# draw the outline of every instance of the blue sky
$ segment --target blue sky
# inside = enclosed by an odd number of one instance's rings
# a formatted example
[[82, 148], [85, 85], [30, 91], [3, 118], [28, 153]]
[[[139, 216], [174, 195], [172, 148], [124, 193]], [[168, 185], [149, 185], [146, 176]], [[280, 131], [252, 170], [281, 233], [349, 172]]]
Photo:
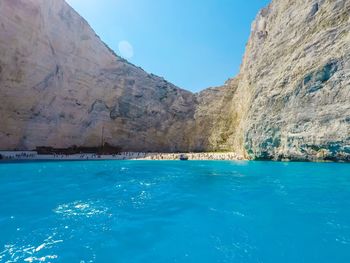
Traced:
[[195, 92], [209, 87], [221, 85], [229, 78], [235, 76], [238, 72], [250, 31], [251, 24], [258, 11], [269, 3], [269, 0], [67, 0], [67, 2], [87, 20], [96, 32], [111, 48], [134, 64], [141, 67], [148, 72], [161, 76], [180, 87]]

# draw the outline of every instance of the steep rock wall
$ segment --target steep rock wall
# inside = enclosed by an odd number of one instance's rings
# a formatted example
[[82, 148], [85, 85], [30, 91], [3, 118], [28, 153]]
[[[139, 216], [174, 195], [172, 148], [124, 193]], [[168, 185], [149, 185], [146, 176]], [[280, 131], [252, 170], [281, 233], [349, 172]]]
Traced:
[[244, 86], [251, 92], [250, 106], [244, 125], [244, 146], [248, 153], [255, 158], [292, 159], [348, 159], [350, 154], [350, 45], [350, 2], [346, 0], [302, 0], [290, 1], [274, 0], [267, 8], [261, 11], [253, 26], [252, 34], [243, 66], [242, 74], [246, 75], [247, 81]]
[[[315, 160], [319, 159], [350, 160], [350, 34], [350, 0], [273, 0], [271, 4], [260, 12], [252, 25], [252, 31], [249, 39], [239, 75], [224, 86], [214, 90], [220, 97], [214, 99], [210, 91], [203, 91], [199, 96], [200, 104], [195, 115], [198, 125], [205, 123], [204, 127], [210, 127], [207, 141], [210, 148], [233, 150], [255, 159], [272, 159]], [[217, 121], [221, 118], [226, 118], [222, 124]], [[232, 100], [223, 100], [226, 96]]]
[[194, 95], [178, 88], [159, 77], [147, 73], [117, 56], [100, 40], [84, 19], [62, 0], [0, 0], [0, 86], [1, 98], [0, 109], [1, 116], [0, 125], [0, 149], [32, 149], [39, 146], [68, 147], [74, 145], [97, 146], [101, 144], [102, 136], [106, 142], [130, 151], [165, 151], [188, 150], [187, 134], [193, 121], [196, 99]]

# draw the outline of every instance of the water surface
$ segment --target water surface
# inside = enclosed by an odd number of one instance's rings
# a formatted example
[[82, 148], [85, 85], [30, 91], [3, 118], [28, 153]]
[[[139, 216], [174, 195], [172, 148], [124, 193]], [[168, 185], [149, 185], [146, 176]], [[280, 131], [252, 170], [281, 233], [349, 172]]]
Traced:
[[350, 164], [320, 163], [227, 162], [211, 161], [92, 161], [88, 162], [32, 162], [0, 164], [0, 262], [210, 262], [281, 263], [296, 262], [341, 263], [350, 262]]

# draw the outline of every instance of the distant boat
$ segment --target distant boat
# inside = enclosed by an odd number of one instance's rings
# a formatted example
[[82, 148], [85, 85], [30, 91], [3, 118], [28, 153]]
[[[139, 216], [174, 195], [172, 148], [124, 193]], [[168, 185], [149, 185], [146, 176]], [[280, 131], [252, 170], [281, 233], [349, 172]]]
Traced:
[[187, 155], [183, 154], [181, 154], [179, 159], [182, 161], [187, 161], [189, 159]]

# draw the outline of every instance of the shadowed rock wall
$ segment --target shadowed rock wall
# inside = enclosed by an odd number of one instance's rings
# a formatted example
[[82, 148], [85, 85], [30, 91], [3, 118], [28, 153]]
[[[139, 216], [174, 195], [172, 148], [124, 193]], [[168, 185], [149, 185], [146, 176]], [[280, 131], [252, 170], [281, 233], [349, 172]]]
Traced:
[[69, 147], [73, 145], [96, 146], [101, 144], [102, 136], [106, 142], [126, 150], [143, 151], [165, 151], [188, 150], [187, 134], [193, 121], [196, 102], [193, 94], [178, 88], [157, 76], [147, 73], [117, 56], [100, 40], [84, 19], [62, 0], [0, 0], [0, 88], [1, 96], [0, 111], [1, 115], [0, 128], [0, 148], [5, 149], [32, 149], [38, 146]]

